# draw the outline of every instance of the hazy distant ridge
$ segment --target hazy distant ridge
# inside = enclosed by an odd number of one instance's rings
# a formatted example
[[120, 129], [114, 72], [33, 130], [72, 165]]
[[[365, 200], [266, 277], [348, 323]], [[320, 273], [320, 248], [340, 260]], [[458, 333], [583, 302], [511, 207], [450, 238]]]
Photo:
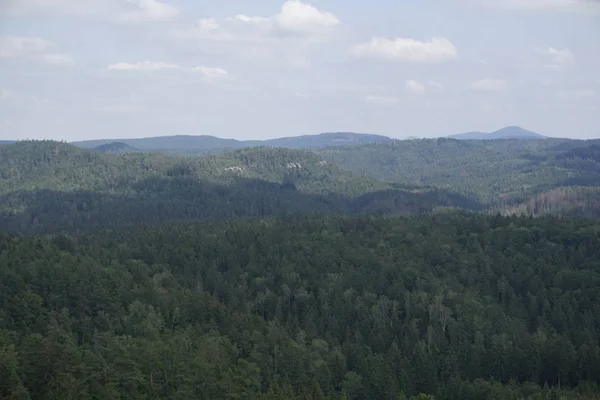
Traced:
[[124, 153], [139, 152], [140, 150], [121, 142], [115, 142], [117, 141], [105, 144], [103, 144], [93, 148], [92, 150], [105, 153]]
[[[294, 149], [318, 149], [351, 145], [369, 144], [391, 142], [396, 140], [383, 135], [347, 132], [330, 132], [313, 135], [306, 135], [291, 137], [285, 137], [263, 140], [244, 140], [228, 139], [207, 135], [182, 135], [151, 137], [131, 139], [103, 139], [71, 142], [74, 145], [82, 148], [91, 149], [103, 152], [131, 152], [135, 151], [181, 153], [211, 153], [253, 147], [282, 147]], [[446, 138], [461, 140], [479, 140], [520, 139], [526, 140], [537, 139], [545, 139], [546, 137], [537, 133], [515, 126], [509, 126], [493, 132], [470, 132], [453, 135]], [[0, 145], [14, 143], [14, 141], [0, 141]], [[417, 139], [413, 137], [408, 139]]]
[[79, 147], [91, 149], [117, 142], [143, 151], [162, 150], [197, 149], [202, 150], [237, 149], [262, 146], [273, 147], [285, 147], [295, 149], [321, 148], [357, 144], [375, 143], [393, 141], [388, 137], [379, 135], [338, 132], [336, 133], [324, 133], [316, 135], [308, 135], [293, 137], [287, 137], [264, 140], [244, 140], [226, 139], [205, 135], [197, 136], [185, 135], [154, 137], [135, 139], [109, 139], [74, 142], [73, 144]]
[[510, 139], [522, 139], [526, 140], [537, 139], [546, 139], [546, 137], [542, 135], [522, 128], [517, 126], [509, 126], [496, 131], [487, 133], [485, 132], [470, 132], [449, 136], [449, 138], [460, 140], [487, 140]]

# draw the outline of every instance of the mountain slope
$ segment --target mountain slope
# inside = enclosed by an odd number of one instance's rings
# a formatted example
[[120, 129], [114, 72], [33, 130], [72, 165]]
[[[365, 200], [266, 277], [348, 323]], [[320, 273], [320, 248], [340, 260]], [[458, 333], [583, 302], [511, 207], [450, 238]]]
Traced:
[[[240, 150], [216, 156], [186, 158], [161, 154], [135, 153], [114, 155], [82, 149], [68, 144], [50, 141], [24, 141], [0, 150], [0, 193], [17, 190], [30, 189], [75, 190], [116, 190], [127, 188], [132, 182], [150, 177], [188, 177], [207, 180], [217, 183], [226, 183], [237, 177], [248, 179], [260, 179], [280, 184], [285, 178], [293, 180], [308, 192], [350, 193], [354, 185], [364, 186], [360, 193], [390, 187], [373, 179], [356, 176], [324, 161], [314, 153], [293, 149], [259, 147]], [[346, 187], [339, 186], [348, 183]]]
[[122, 153], [139, 152], [140, 150], [121, 142], [112, 142], [110, 143], [104, 144], [93, 148], [92, 150], [104, 153]]
[[19, 142], [12, 147], [0, 147], [0, 226], [5, 230], [20, 232], [52, 232], [58, 230], [91, 230], [127, 224], [184, 219], [224, 218], [289, 213], [309, 213], [320, 212], [340, 214], [416, 214], [430, 212], [442, 207], [460, 207], [479, 208], [478, 203], [467, 200], [462, 196], [435, 189], [416, 191], [399, 189], [371, 178], [354, 175], [324, 160], [318, 154], [292, 149], [260, 147], [240, 150], [217, 156], [187, 158], [162, 154], [138, 153], [109, 154], [87, 150], [63, 143], [45, 141], [41, 142]]
[[448, 138], [460, 140], [487, 140], [510, 139], [520, 139], [524, 140], [539, 139], [545, 139], [546, 137], [537, 133], [527, 130], [517, 126], [510, 126], [490, 133], [482, 132], [471, 132], [449, 136], [451, 137]]
[[352, 172], [384, 181], [417, 186], [435, 187], [454, 191], [491, 205], [525, 201], [528, 197], [557, 187], [570, 185], [587, 186], [600, 185], [600, 161], [595, 159], [597, 142], [553, 139], [541, 140], [500, 140], [462, 141], [451, 139], [426, 139], [325, 149], [316, 152], [327, 160], [343, 167]]

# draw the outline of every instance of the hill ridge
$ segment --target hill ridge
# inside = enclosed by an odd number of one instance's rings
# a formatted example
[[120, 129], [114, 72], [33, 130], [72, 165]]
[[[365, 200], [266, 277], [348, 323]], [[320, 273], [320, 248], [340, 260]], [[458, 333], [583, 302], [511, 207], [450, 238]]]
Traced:
[[507, 126], [500, 129], [490, 132], [475, 131], [457, 134], [448, 136], [448, 138], [459, 140], [489, 140], [512, 139], [526, 140], [539, 139], [546, 139], [547, 137], [532, 131], [523, 128], [519, 126]]
[[204, 154], [244, 148], [265, 146], [272, 147], [286, 147], [298, 149], [307, 149], [333, 147], [350, 144], [358, 144], [393, 141], [390, 137], [379, 135], [362, 133], [342, 132], [326, 132], [318, 134], [276, 138], [261, 140], [243, 140], [223, 138], [210, 135], [184, 135], [162, 136], [127, 139], [103, 139], [71, 142], [76, 146], [84, 148], [95, 148], [115, 142], [121, 143], [142, 151], [157, 152], [173, 152], [183, 154]]
[[[152, 136], [136, 138], [95, 139], [69, 142], [78, 147], [103, 151], [101, 146], [105, 146], [117, 143], [127, 151], [160, 152], [184, 155], [203, 155], [250, 147], [266, 146], [271, 147], [285, 147], [299, 149], [319, 149], [352, 145], [383, 143], [406, 140], [417, 139], [413, 135], [402, 139], [395, 139], [385, 135], [366, 133], [346, 132], [340, 131], [338, 132], [331, 132], [265, 139], [254, 139], [244, 140], [229, 138], [224, 138], [212, 135], [195, 135], [187, 134]], [[523, 140], [544, 139], [548, 137], [515, 125], [511, 125], [491, 132], [474, 131], [446, 136], [440, 136], [432, 139], [480, 140], [519, 139]], [[0, 141], [0, 145], [13, 144], [17, 141]], [[124, 148], [125, 144], [131, 148]]]

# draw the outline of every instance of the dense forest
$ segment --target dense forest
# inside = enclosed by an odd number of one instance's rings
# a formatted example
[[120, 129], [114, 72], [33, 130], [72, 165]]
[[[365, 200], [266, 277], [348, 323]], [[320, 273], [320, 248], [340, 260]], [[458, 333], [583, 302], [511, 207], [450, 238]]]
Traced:
[[114, 144], [107, 153], [86, 150], [64, 143], [48, 141], [22, 142], [0, 148], [0, 220], [7, 229], [36, 231], [42, 225], [46, 230], [112, 226], [114, 222], [132, 223], [179, 219], [251, 216], [313, 211], [352, 215], [363, 213], [394, 215], [418, 214], [456, 208], [478, 211], [487, 209], [493, 212], [541, 215], [547, 213], [578, 216], [600, 217], [599, 194], [594, 188], [600, 186], [600, 145], [595, 141], [552, 140], [510, 140], [464, 141], [448, 139], [398, 141], [306, 151], [282, 148], [256, 147], [200, 157], [182, 157], [159, 153], [131, 152], [120, 153]]
[[18, 399], [157, 398], [242, 399], [402, 399], [421, 394], [441, 399], [594, 399], [600, 395], [600, 223], [572, 220], [442, 215], [401, 219], [377, 217], [341, 218], [300, 216], [207, 223], [183, 223], [138, 226], [128, 229], [75, 237], [61, 235], [50, 237], [0, 237], [0, 290], [3, 300], [0, 318], [0, 397]]
[[492, 207], [509, 206], [528, 201], [531, 197], [559, 187], [600, 185], [600, 142], [555, 139], [535, 140], [517, 140], [461, 141], [449, 139], [426, 139], [324, 149], [317, 152], [325, 159], [355, 173], [388, 182], [395, 182], [407, 185], [430, 186], [454, 191], [477, 200]]
[[477, 202], [449, 191], [432, 188], [415, 190], [381, 182], [347, 172], [310, 152], [285, 149], [263, 148], [244, 149], [216, 156], [189, 158], [160, 154], [137, 153], [127, 154], [104, 154], [81, 149], [64, 143], [47, 141], [43, 142], [21, 142], [0, 149], [0, 230], [15, 232], [43, 232], [91, 230], [125, 224], [171, 220], [217, 218], [313, 212], [324, 212], [336, 214], [418, 214], [448, 207], [480, 208]]
[[[599, 145], [592, 142], [512, 141], [471, 142], [445, 139], [308, 151], [260, 147], [201, 157], [182, 157], [157, 153], [86, 150], [54, 141], [22, 142], [0, 147], [0, 399], [148, 399], [369, 400], [600, 399], [600, 221], [581, 217], [600, 217]], [[471, 179], [460, 179], [460, 170], [479, 175]]]
[[267, 182], [278, 183], [285, 181], [292, 183], [300, 190], [307, 193], [335, 193], [352, 195], [390, 188], [389, 185], [370, 178], [361, 177], [345, 171], [310, 152], [280, 148], [248, 148], [216, 156], [188, 158], [162, 154], [141, 153], [127, 154], [104, 154], [78, 148], [69, 144], [51, 141], [26, 141], [0, 148], [0, 194], [20, 190], [38, 190], [43, 189], [65, 191], [84, 190], [128, 193], [136, 183], [146, 179], [160, 177], [174, 178], [187, 177], [214, 183], [228, 184], [237, 178], [250, 179], [259, 179]]

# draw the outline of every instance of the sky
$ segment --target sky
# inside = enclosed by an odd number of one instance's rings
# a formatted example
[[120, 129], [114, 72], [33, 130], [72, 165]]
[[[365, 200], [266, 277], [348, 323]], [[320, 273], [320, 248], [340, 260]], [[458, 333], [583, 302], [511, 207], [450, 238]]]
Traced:
[[212, 135], [226, 138], [261, 139], [327, 132], [355, 132], [381, 134], [396, 138], [444, 136], [469, 131], [491, 131], [513, 124], [553, 137], [600, 138], [600, 0], [252, 0], [0, 0], [0, 140], [49, 139], [70, 141], [103, 138], [130, 138], [169, 135]]

